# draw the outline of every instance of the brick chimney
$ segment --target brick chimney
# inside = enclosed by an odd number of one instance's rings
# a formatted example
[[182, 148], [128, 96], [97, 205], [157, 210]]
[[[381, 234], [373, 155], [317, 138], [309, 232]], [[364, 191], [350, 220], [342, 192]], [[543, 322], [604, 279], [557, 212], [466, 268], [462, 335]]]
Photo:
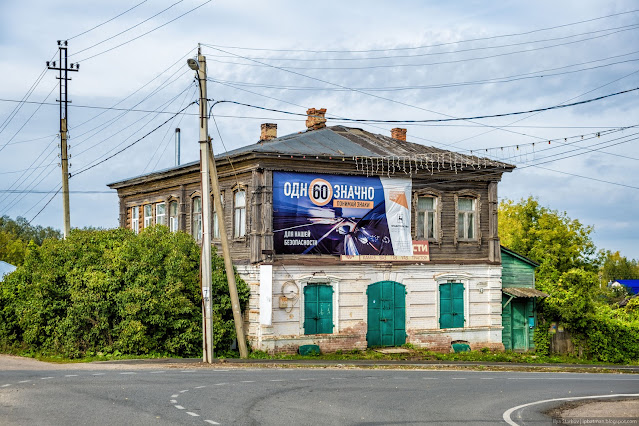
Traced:
[[394, 140], [395, 139], [403, 141], [406, 141], [406, 137], [407, 129], [403, 128], [393, 128], [391, 131], [391, 136]]
[[277, 124], [273, 123], [265, 123], [261, 124], [261, 132], [260, 141], [268, 141], [277, 138]]
[[325, 114], [327, 110], [325, 108], [319, 109], [311, 108], [307, 110], [307, 118], [306, 122], [307, 130], [315, 130], [320, 129], [326, 127], [326, 121]]

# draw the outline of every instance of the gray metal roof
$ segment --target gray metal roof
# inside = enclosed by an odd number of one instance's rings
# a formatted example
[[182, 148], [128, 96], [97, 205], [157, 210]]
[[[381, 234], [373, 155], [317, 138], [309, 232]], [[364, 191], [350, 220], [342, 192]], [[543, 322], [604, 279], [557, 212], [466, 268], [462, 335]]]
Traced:
[[545, 293], [533, 288], [523, 287], [506, 287], [502, 289], [502, 292], [511, 296], [521, 298], [545, 297], [549, 297], [549, 295]]
[[[511, 171], [516, 166], [486, 158], [462, 154], [406, 141], [402, 141], [378, 134], [374, 134], [358, 128], [352, 128], [339, 125], [316, 130], [294, 133], [267, 141], [263, 141], [216, 155], [216, 159], [232, 158], [248, 154], [267, 154], [298, 156], [333, 156], [339, 158], [372, 158], [419, 159], [428, 162], [465, 164], [471, 166], [496, 167]], [[189, 168], [198, 165], [197, 161], [150, 173], [128, 178], [124, 180], [108, 184], [108, 186], [120, 184], [133, 179], [158, 175]]]

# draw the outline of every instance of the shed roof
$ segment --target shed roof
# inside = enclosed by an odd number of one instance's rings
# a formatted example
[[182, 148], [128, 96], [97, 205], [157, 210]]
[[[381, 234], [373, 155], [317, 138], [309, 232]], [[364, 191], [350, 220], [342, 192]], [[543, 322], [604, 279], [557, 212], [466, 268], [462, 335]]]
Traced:
[[507, 287], [502, 289], [503, 293], [510, 295], [514, 297], [526, 298], [539, 297], [549, 297], [549, 295], [545, 293], [533, 288], [519, 287]]

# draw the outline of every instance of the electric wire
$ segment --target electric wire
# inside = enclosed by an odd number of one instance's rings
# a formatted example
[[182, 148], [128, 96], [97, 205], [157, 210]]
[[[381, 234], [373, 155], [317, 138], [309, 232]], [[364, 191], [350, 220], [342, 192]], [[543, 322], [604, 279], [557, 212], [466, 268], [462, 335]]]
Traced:
[[67, 41], [71, 40], [88, 33], [120, 17], [138, 7], [144, 3], [145, 3], [149, 0], [144, 0], [139, 3], [110, 19], [99, 24], [91, 28], [76, 35], [66, 39]]

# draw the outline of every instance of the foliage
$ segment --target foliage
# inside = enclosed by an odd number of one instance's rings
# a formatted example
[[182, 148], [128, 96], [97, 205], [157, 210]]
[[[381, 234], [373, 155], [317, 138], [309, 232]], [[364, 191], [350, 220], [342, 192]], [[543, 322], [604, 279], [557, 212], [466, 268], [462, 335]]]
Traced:
[[61, 232], [50, 227], [44, 228], [41, 226], [32, 226], [24, 217], [18, 217], [14, 221], [7, 215], [0, 217], [0, 260], [4, 261], [17, 266], [22, 265], [27, 249], [27, 244], [31, 241], [38, 245], [42, 245], [45, 239], [61, 239]]
[[605, 283], [621, 279], [639, 279], [639, 262], [636, 260], [628, 260], [625, 256], [621, 256], [619, 251], [613, 252], [607, 251], [603, 253], [604, 258], [601, 270], [602, 281]]
[[595, 247], [590, 237], [593, 228], [570, 218], [566, 214], [540, 206], [536, 199], [530, 197], [517, 203], [507, 199], [500, 204], [499, 229], [502, 244], [540, 264], [536, 271], [536, 287], [550, 295], [539, 304], [539, 323], [535, 331], [534, 340], [537, 354], [547, 354], [550, 348], [549, 321], [560, 322], [570, 330], [575, 344], [582, 349], [587, 358], [615, 363], [639, 360], [639, 314], [636, 308], [639, 303], [632, 300], [622, 309], [618, 304], [625, 295], [600, 284], [620, 275], [633, 277], [636, 267], [636, 261], [629, 261], [618, 253], [602, 252], [597, 256]]
[[[137, 236], [127, 229], [101, 230], [73, 230], [67, 240], [46, 239], [41, 248], [31, 241], [27, 250], [24, 264], [7, 278], [0, 289], [0, 348], [17, 348], [41, 353], [60, 354], [71, 358], [101, 354], [147, 354], [158, 353], [181, 356], [195, 356], [201, 354], [201, 294], [199, 284], [199, 270], [200, 250], [190, 236], [184, 233], [171, 233], [165, 226], [147, 228]], [[224, 271], [220, 271], [221, 260], [213, 254], [215, 271], [213, 296], [216, 301], [214, 316], [217, 346], [229, 347], [235, 336]], [[238, 278], [242, 304], [248, 300], [248, 287]]]
[[596, 248], [590, 236], [593, 231], [592, 226], [584, 226], [577, 220], [570, 219], [565, 212], [561, 213], [543, 206], [532, 196], [517, 203], [506, 199], [499, 204], [499, 233], [502, 244], [512, 250], [540, 264], [536, 271], [537, 280], [554, 281], [558, 280], [563, 273], [575, 268], [591, 271], [597, 271]]

